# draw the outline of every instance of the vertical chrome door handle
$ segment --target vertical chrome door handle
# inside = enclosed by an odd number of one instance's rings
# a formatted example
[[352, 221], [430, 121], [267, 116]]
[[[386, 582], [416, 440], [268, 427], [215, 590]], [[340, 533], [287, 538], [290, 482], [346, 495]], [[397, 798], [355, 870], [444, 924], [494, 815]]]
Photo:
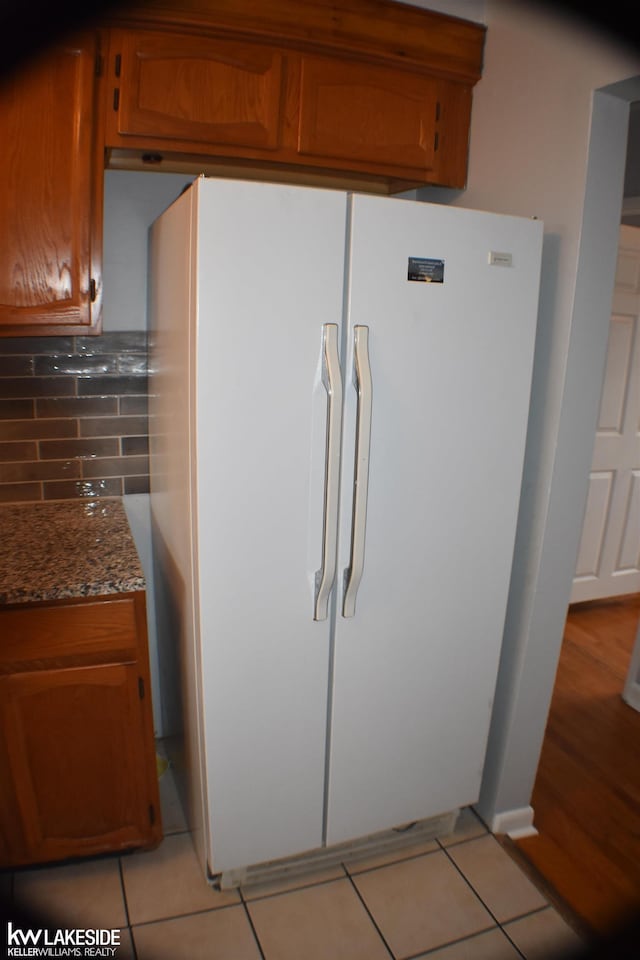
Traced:
[[326, 323], [323, 327], [323, 372], [322, 381], [327, 393], [327, 417], [322, 550], [322, 565], [315, 578], [315, 593], [314, 620], [325, 620], [328, 615], [328, 603], [336, 572], [336, 563], [340, 456], [342, 401], [343, 395], [342, 380], [338, 350], [338, 325]]
[[369, 327], [364, 326], [354, 326], [354, 382], [358, 392], [356, 427], [356, 435], [350, 564], [344, 573], [345, 586], [343, 604], [343, 618], [354, 617], [356, 598], [364, 567], [365, 538], [367, 506], [372, 405], [372, 381], [368, 348]]

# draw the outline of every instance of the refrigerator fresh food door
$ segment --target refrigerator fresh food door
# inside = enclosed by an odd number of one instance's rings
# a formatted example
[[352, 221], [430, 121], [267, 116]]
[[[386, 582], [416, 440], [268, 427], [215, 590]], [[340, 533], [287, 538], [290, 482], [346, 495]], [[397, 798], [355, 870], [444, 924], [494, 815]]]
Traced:
[[326, 603], [335, 567], [338, 468], [342, 407], [340, 349], [347, 197], [343, 193], [260, 183], [199, 180], [197, 250], [197, 375], [192, 399], [197, 429], [197, 589], [199, 598], [208, 794], [211, 823], [210, 869], [215, 872], [283, 857], [322, 845], [327, 689], [330, 629]]
[[[541, 223], [450, 207], [368, 196], [352, 197], [348, 317], [346, 334], [341, 511], [337, 583], [339, 588], [332, 686], [327, 842], [334, 843], [447, 811], [478, 798], [504, 621], [520, 490], [536, 324], [542, 229]], [[371, 398], [367, 490], [357, 478], [364, 451], [356, 452], [362, 428], [362, 401], [356, 349], [358, 328], [367, 327]], [[343, 593], [351, 578], [355, 540], [362, 557], [358, 593]], [[356, 519], [366, 513], [364, 536]]]

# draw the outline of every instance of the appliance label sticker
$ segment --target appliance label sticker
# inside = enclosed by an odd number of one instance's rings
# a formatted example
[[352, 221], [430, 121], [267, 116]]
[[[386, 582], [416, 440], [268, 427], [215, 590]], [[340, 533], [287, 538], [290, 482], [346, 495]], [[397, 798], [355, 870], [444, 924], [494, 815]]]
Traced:
[[413, 257], [408, 257], [408, 272], [407, 279], [410, 281], [415, 281], [431, 283], [444, 283], [444, 260]]

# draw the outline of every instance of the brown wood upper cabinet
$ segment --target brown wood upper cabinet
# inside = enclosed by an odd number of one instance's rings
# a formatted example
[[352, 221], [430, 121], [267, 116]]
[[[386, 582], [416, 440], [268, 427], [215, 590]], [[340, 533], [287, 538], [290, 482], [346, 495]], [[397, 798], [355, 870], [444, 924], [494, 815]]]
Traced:
[[102, 225], [102, 157], [97, 158], [94, 139], [97, 37], [85, 36], [60, 44], [5, 78], [0, 85], [0, 224], [0, 333], [4, 335], [86, 333], [98, 331], [101, 292], [100, 249]]
[[299, 126], [298, 148], [301, 155], [333, 161], [350, 161], [381, 172], [389, 168], [425, 179], [435, 167], [435, 154], [439, 146], [436, 131], [439, 110], [436, 81], [432, 78], [391, 68], [305, 55], [301, 64]]
[[101, 265], [104, 166], [258, 177], [393, 192], [428, 183], [460, 188], [465, 187], [472, 89], [481, 74], [485, 27], [393, 0], [274, 0], [259, 4], [252, 0], [147, 0], [141, 5], [118, 5], [94, 34], [67, 39], [1, 82], [0, 92], [0, 336], [100, 333], [101, 317]]
[[259, 176], [329, 178], [389, 192], [428, 183], [459, 187], [465, 186], [472, 87], [481, 74], [484, 27], [415, 7], [379, 0], [342, 0], [338, 8], [331, 0], [272, 0], [258, 8], [252, 0], [184, 0], [178, 11], [162, 0], [148, 0], [144, 7], [123, 10], [110, 32], [106, 126], [107, 165], [136, 167], [146, 163], [159, 169], [183, 169], [179, 165], [195, 159], [195, 171], [232, 173], [253, 170]]
[[111, 67], [113, 71], [113, 91], [107, 114], [107, 143], [113, 145], [129, 145], [209, 154], [219, 146], [273, 150], [278, 148], [283, 74], [283, 56], [278, 50], [262, 45], [150, 31], [114, 31], [111, 38]]

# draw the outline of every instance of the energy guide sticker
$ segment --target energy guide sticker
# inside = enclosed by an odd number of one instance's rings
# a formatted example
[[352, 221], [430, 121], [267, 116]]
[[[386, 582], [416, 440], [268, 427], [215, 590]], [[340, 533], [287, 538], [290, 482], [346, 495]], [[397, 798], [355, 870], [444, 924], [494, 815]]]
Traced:
[[426, 258], [408, 257], [408, 271], [407, 280], [430, 283], [444, 283], [444, 260]]

